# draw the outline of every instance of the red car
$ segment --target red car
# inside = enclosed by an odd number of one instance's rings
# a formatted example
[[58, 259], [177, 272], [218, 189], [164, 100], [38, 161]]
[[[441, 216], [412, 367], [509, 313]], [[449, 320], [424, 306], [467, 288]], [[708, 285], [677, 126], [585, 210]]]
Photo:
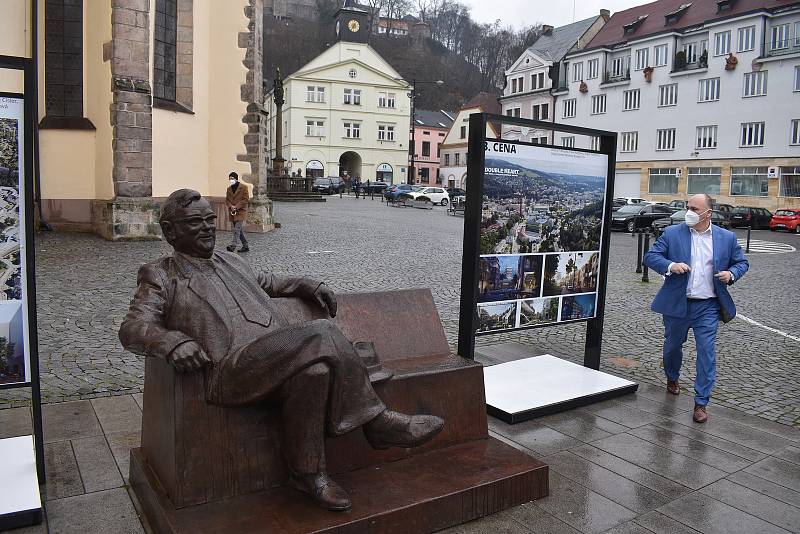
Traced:
[[800, 209], [782, 209], [775, 212], [770, 221], [770, 230], [775, 231], [779, 229], [796, 232], [796, 233], [800, 234]]

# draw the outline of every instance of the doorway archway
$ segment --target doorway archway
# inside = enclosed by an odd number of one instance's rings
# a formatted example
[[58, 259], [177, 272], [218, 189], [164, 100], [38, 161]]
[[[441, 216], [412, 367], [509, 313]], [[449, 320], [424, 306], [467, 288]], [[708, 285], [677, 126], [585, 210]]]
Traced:
[[318, 178], [324, 176], [324, 165], [320, 161], [316, 160], [312, 160], [307, 163], [306, 168], [306, 172], [305, 176], [308, 178]]
[[365, 179], [362, 175], [362, 161], [361, 157], [358, 153], [351, 151], [347, 151], [342, 154], [339, 159], [339, 168], [340, 176], [346, 175], [348, 181], [357, 178]]

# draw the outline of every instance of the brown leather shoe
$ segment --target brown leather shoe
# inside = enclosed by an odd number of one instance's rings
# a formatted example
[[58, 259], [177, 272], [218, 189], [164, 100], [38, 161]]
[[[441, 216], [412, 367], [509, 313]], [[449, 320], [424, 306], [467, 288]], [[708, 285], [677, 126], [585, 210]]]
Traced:
[[299, 474], [295, 473], [290, 470], [290, 475], [289, 482], [291, 486], [300, 491], [309, 495], [318, 503], [327, 509], [333, 511], [345, 511], [351, 508], [351, 501], [347, 493], [324, 472], [307, 474]]
[[678, 380], [667, 380], [667, 392], [673, 395], [679, 395], [680, 393], [680, 388]]
[[376, 449], [385, 449], [393, 446], [407, 448], [415, 447], [428, 441], [441, 431], [444, 423], [443, 419], [430, 415], [408, 415], [392, 411], [387, 409], [363, 427], [364, 433], [371, 446]]
[[708, 417], [706, 408], [707, 407], [695, 404], [693, 414], [693, 418], [694, 422], [699, 423], [705, 423]]

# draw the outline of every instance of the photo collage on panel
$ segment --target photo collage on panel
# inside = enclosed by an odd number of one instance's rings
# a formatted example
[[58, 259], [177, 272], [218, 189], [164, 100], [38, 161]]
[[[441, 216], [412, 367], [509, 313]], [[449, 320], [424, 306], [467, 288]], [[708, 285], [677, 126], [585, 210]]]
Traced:
[[478, 286], [478, 333], [528, 328], [557, 323], [589, 319], [595, 317], [600, 259], [600, 250], [607, 170], [607, 155], [489, 140], [486, 145], [486, 156], [481, 226]]

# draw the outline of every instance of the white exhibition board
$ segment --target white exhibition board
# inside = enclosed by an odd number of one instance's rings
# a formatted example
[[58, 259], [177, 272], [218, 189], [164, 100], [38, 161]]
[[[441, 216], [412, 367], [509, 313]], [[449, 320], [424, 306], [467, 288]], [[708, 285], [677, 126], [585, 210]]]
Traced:
[[0, 494], [0, 517], [5, 515], [41, 509], [41, 504], [36, 467], [33, 436], [27, 435], [18, 437], [0, 439]]
[[484, 367], [485, 392], [487, 405], [498, 411], [511, 415], [534, 411], [572, 402], [584, 398], [594, 398], [604, 394], [623, 393], [636, 388], [636, 383], [546, 354], [495, 365]]

